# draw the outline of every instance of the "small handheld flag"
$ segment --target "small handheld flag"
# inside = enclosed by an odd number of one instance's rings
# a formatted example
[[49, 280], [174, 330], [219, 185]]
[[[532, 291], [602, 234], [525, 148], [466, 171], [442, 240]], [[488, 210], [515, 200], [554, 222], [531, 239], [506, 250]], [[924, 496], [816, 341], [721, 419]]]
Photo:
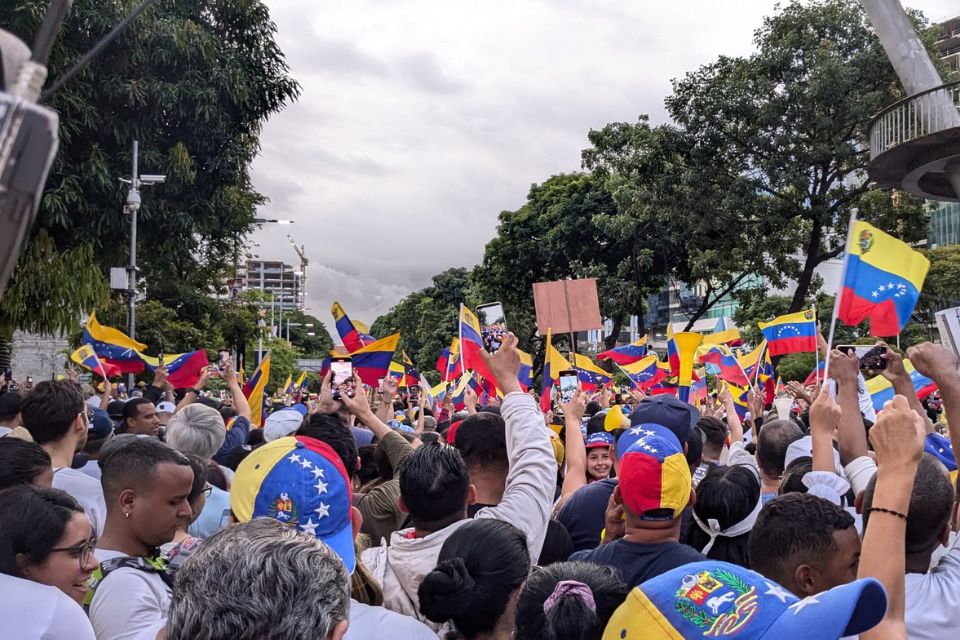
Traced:
[[772, 356], [776, 356], [799, 352], [815, 352], [817, 348], [817, 338], [816, 315], [813, 310], [807, 310], [778, 317], [767, 323], [757, 323], [767, 342], [768, 353]]
[[105, 379], [108, 377], [103, 364], [95, 352], [92, 346], [88, 344], [82, 345], [71, 354], [70, 359], [79, 365], [93, 372], [95, 372]]

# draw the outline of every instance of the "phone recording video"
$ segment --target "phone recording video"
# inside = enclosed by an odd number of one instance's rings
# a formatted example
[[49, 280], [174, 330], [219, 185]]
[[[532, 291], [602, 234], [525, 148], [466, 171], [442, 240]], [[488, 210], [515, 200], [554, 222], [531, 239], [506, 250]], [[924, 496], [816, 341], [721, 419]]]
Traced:
[[560, 397], [561, 403], [567, 403], [571, 401], [580, 384], [576, 370], [564, 370], [559, 373]]
[[867, 345], [840, 345], [836, 348], [843, 353], [857, 357], [860, 369], [868, 371], [880, 371], [886, 369], [887, 363], [887, 348], [882, 345], [871, 346]]
[[420, 387], [417, 385], [413, 385], [408, 387], [410, 407], [417, 407], [419, 404], [419, 397]]
[[349, 397], [354, 397], [355, 393], [355, 389], [353, 377], [353, 372], [352, 359], [348, 357], [336, 357], [331, 359], [331, 371], [332, 377], [331, 382], [333, 399], [340, 400], [344, 392]]
[[230, 355], [229, 351], [225, 349], [220, 349], [218, 352], [218, 368], [221, 372], [225, 370], [224, 369], [229, 359]]
[[494, 354], [500, 347], [504, 337], [508, 331], [502, 303], [498, 302], [485, 304], [477, 307], [478, 316], [481, 326], [481, 337], [483, 341], [485, 350], [489, 353]]

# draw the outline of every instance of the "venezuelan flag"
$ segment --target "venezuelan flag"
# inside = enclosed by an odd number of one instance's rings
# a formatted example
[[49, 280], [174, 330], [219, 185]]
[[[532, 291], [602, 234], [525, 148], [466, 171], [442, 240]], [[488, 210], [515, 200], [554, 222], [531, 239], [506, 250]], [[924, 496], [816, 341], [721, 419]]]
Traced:
[[402, 353], [402, 363], [404, 372], [405, 380], [407, 386], [415, 386], [419, 384], [420, 378], [420, 374], [412, 361], [408, 356], [404, 350]]
[[727, 383], [731, 393], [736, 411], [741, 420], [746, 419], [746, 413], [750, 410], [748, 401], [749, 387], [745, 388], [733, 384]]
[[672, 324], [668, 323], [666, 336], [667, 338], [667, 362], [669, 363], [671, 376], [678, 376], [680, 369], [680, 357], [674, 334], [672, 327]]
[[811, 372], [802, 384], [807, 385], [815, 384], [818, 379], [822, 381], [824, 379], [825, 361], [821, 359], [817, 364], [817, 367], [811, 371]]
[[442, 350], [436, 364], [436, 369], [441, 375], [441, 379], [446, 382], [452, 381], [458, 378], [462, 373], [462, 367], [459, 356], [459, 339], [454, 337], [449, 347]]
[[102, 377], [106, 379], [109, 375], [104, 366], [91, 345], [83, 344], [71, 354], [70, 359], [74, 362], [92, 372], [98, 373]]
[[532, 356], [529, 354], [518, 349], [518, 354], [520, 358], [521, 365], [518, 374], [518, 380], [521, 386], [525, 391], [533, 385], [534, 377], [532, 368], [533, 364]]
[[[746, 374], [729, 348], [719, 343], [708, 347], [706, 351], [699, 356], [699, 363], [708, 365], [708, 371], [716, 375], [721, 379], [740, 386], [750, 386], [750, 381]], [[712, 365], [713, 371], [709, 370]]]
[[448, 382], [441, 382], [441, 383], [428, 389], [432, 400], [433, 408], [435, 409], [442, 404], [446, 396], [448, 386]]
[[291, 393], [292, 381], [292, 374], [290, 374], [281, 386], [279, 390], [282, 394], [287, 394]]
[[302, 371], [299, 376], [295, 384], [295, 389], [299, 390], [305, 388], [305, 382], [307, 375], [307, 371]]
[[103, 363], [119, 374], [126, 373], [139, 373], [143, 371], [144, 364], [139, 353], [147, 349], [147, 345], [136, 341], [117, 329], [100, 325], [96, 318], [96, 313], [92, 312], [89, 317], [84, 330], [82, 344], [90, 344]]
[[712, 334], [704, 336], [703, 344], [709, 345], [714, 344], [725, 344], [732, 347], [741, 346], [743, 342], [740, 332], [737, 328], [726, 328], [726, 318], [720, 317], [716, 326]]
[[[888, 400], [892, 400], [895, 394], [892, 383], [883, 377], [879, 375], [867, 381], [867, 390], [870, 395], [875, 410], [880, 411]], [[936, 383], [931, 379], [919, 373], [908, 359], [904, 359], [903, 364], [910, 376], [918, 399], [922, 400], [938, 389]]]
[[380, 378], [387, 377], [391, 363], [401, 335], [397, 333], [380, 340], [375, 341], [350, 354], [354, 371], [363, 383], [372, 386], [376, 386]]
[[707, 391], [706, 380], [700, 379], [691, 383], [691, 400], [696, 406], [701, 404], [707, 399]]
[[[201, 349], [191, 352], [165, 356], [164, 361], [168, 376], [168, 382], [176, 389], [192, 388], [196, 385], [202, 375], [203, 369], [209, 365], [206, 349]], [[158, 358], [140, 354], [147, 370], [155, 372], [159, 364]]]
[[677, 395], [678, 387], [675, 376], [674, 378], [664, 379], [650, 387], [648, 391], [650, 395], [659, 395], [664, 394]]
[[338, 333], [344, 345], [349, 352], [354, 352], [369, 344], [375, 342], [374, 338], [359, 331], [347, 315], [345, 311], [338, 301], [335, 301], [331, 308], [331, 312], [335, 321], [335, 325]]
[[543, 372], [540, 402], [541, 410], [545, 413], [550, 410], [552, 403], [553, 387], [558, 381], [560, 372], [566, 370], [573, 369], [568, 360], [552, 345], [552, 332], [549, 328], [547, 333]]
[[612, 377], [610, 373], [598, 367], [589, 357], [579, 354], [574, 354], [574, 367], [578, 374], [578, 378], [583, 389], [589, 391], [604, 387], [612, 383]]
[[641, 389], [645, 389], [665, 379], [667, 375], [662, 368], [658, 366], [658, 360], [656, 355], [650, 355], [634, 363], [620, 366], [621, 370], [625, 373], [634, 385]]
[[597, 360], [612, 360], [618, 364], [623, 365], [632, 364], [645, 358], [649, 352], [646, 347], [648, 340], [646, 335], [632, 343], [611, 349], [597, 354]]
[[[737, 359], [750, 381], [759, 378], [760, 381], [764, 382], [773, 376], [774, 368], [767, 347], [765, 339], [760, 345], [748, 354]], [[759, 372], [756, 370], [759, 366]]]
[[253, 425], [258, 428], [262, 428], [265, 417], [266, 388], [270, 375], [270, 353], [268, 352], [245, 385], [243, 391], [252, 409], [252, 416], [251, 421]]
[[892, 336], [900, 333], [909, 320], [918, 300], [930, 263], [928, 259], [905, 243], [865, 222], [856, 221], [848, 236], [847, 257], [838, 318], [848, 325], [854, 326], [869, 318], [871, 336]]
[[474, 370], [483, 378], [495, 382], [495, 378], [487, 366], [481, 354], [484, 350], [480, 324], [476, 315], [462, 303], [460, 309], [459, 329], [460, 349], [460, 356], [462, 360], [463, 370]]
[[817, 339], [816, 316], [814, 310], [807, 310], [778, 317], [767, 323], [757, 323], [768, 343], [767, 347], [770, 355], [775, 356], [798, 352], [813, 352], [817, 350]]

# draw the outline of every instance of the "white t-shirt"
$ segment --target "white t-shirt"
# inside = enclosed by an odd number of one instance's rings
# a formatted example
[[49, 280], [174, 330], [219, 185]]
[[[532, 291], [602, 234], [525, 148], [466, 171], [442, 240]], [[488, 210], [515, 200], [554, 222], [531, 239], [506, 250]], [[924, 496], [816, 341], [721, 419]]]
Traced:
[[[140, 637], [142, 633], [165, 621], [171, 598], [171, 592], [159, 574], [146, 572], [138, 569], [121, 567], [114, 570], [97, 586], [89, 611], [92, 625], [98, 640], [133, 640]], [[125, 553], [97, 548], [96, 553], [97, 559], [101, 562], [118, 557], [126, 557]]]
[[349, 624], [344, 640], [365, 640], [371, 638], [390, 638], [400, 640], [437, 640], [437, 635], [428, 627], [414, 618], [393, 612], [385, 608], [362, 604], [351, 598], [349, 616]]
[[98, 538], [102, 535], [106, 519], [106, 505], [100, 481], [93, 478], [81, 471], [69, 468], [55, 467], [52, 486], [71, 495], [81, 506], [94, 527]]
[[96, 640], [90, 624], [81, 607], [57, 588], [0, 573], [0, 620], [2, 620], [2, 637], [20, 640]]
[[942, 640], [955, 634], [960, 627], [960, 545], [955, 544], [940, 560], [938, 565], [925, 574], [908, 573], [905, 577], [905, 623], [910, 640]]

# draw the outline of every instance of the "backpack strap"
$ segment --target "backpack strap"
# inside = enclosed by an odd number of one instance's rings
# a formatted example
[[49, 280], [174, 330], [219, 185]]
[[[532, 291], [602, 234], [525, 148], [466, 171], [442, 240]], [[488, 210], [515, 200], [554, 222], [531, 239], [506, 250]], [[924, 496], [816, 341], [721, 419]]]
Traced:
[[104, 581], [109, 574], [118, 569], [123, 568], [134, 569], [159, 576], [166, 586], [172, 590], [175, 577], [175, 568], [169, 566], [161, 554], [157, 553], [146, 557], [121, 556], [102, 561], [92, 573], [89, 582], [89, 587], [83, 602], [84, 609], [88, 611], [98, 586]]

